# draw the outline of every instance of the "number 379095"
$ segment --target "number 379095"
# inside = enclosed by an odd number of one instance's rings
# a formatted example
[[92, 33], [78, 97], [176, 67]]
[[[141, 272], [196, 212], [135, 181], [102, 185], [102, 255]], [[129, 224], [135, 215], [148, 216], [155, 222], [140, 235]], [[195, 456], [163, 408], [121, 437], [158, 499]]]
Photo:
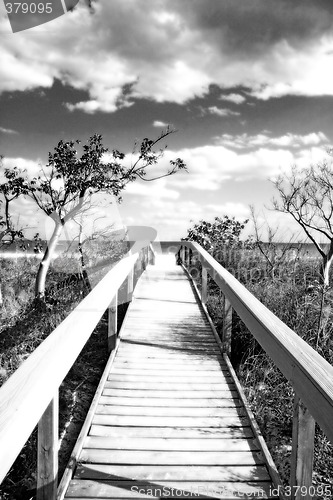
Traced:
[[45, 3], [39, 2], [34, 3], [34, 2], [30, 3], [24, 2], [7, 2], [5, 5], [8, 14], [20, 14], [18, 13], [27, 14], [48, 14], [52, 13], [52, 2]]

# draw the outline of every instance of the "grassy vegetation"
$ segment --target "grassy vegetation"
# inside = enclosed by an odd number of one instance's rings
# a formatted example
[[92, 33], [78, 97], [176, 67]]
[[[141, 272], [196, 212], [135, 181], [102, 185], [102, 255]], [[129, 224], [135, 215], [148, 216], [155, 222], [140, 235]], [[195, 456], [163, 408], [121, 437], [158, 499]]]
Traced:
[[[216, 256], [221, 263], [225, 267], [234, 275], [264, 304], [329, 362], [333, 365], [333, 325], [332, 321], [333, 293], [330, 288], [325, 294], [325, 300], [322, 308], [322, 288], [319, 284], [319, 262], [315, 257], [306, 251], [286, 253], [285, 257], [272, 269], [267, 260], [255, 249], [237, 249], [233, 251], [221, 249]], [[292, 427], [292, 412], [294, 395], [291, 386], [258, 344], [234, 312], [233, 321], [232, 362], [245, 389], [246, 394], [284, 483], [289, 485]], [[333, 447], [318, 427], [316, 433], [314, 468], [314, 484], [319, 485], [329, 484], [333, 488]], [[210, 279], [209, 290], [208, 309], [219, 333], [222, 333], [223, 322], [222, 315], [222, 297], [218, 287]], [[322, 310], [322, 328], [318, 334], [319, 318]]]
[[[85, 280], [75, 279], [80, 268], [77, 256], [66, 254], [55, 259], [48, 277], [46, 303], [42, 306], [34, 301], [34, 282], [39, 262], [37, 258], [0, 259], [1, 286], [3, 299], [1, 312], [0, 351], [0, 385], [2, 385], [19, 366], [76, 306], [89, 291]], [[61, 441], [60, 456], [60, 478], [69, 458], [70, 454], [87, 412], [107, 359], [107, 317], [103, 317], [61, 386], [59, 393], [60, 418], [59, 433]], [[0, 500], [29, 500], [34, 498], [36, 482], [36, 430], [35, 430], [13, 466], [9, 474], [0, 487]], [[123, 245], [104, 240], [91, 242], [85, 246], [85, 263], [90, 283], [92, 287], [106, 274], [123, 253]]]

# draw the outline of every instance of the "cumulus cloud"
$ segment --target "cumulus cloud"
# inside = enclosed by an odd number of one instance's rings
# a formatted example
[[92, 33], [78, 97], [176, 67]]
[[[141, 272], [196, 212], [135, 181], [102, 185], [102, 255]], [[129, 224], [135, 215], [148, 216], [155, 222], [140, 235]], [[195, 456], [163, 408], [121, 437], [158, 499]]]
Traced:
[[[294, 141], [298, 140], [297, 147], [292, 148], [282, 147], [279, 139], [272, 143], [266, 140], [252, 140], [251, 149], [248, 144], [232, 150], [229, 145], [223, 144], [207, 145], [194, 148], [186, 148], [173, 152], [169, 151], [166, 156], [170, 155], [182, 157], [188, 167], [188, 175], [171, 177], [168, 182], [170, 186], [183, 192], [190, 188], [203, 192], [209, 192], [213, 195], [220, 190], [223, 185], [230, 181], [236, 182], [263, 181], [275, 178], [283, 172], [289, 172], [292, 166], [296, 164], [301, 168], [324, 160], [327, 156], [325, 149], [317, 140], [325, 141], [325, 135], [318, 133], [305, 136], [295, 136]], [[234, 143], [229, 139], [228, 143]]]
[[231, 102], [238, 105], [243, 103], [246, 101], [245, 97], [239, 94], [231, 93], [233, 94], [224, 95], [224, 94], [219, 96], [219, 99], [222, 100]]
[[324, 133], [319, 131], [303, 135], [288, 133], [278, 137], [271, 137], [265, 133], [254, 135], [249, 135], [246, 133], [239, 135], [224, 134], [220, 137], [215, 139], [217, 143], [233, 149], [240, 149], [264, 147], [272, 146], [275, 147], [298, 148], [316, 146], [320, 145], [324, 146], [329, 144], [329, 141], [327, 137]]
[[220, 216], [223, 214], [238, 218], [240, 219], [249, 217], [250, 213], [250, 207], [245, 204], [238, 202], [228, 202], [221, 204], [210, 204], [206, 205], [206, 207], [210, 213], [217, 214], [215, 215]]
[[156, 119], [153, 123], [153, 127], [163, 127], [165, 128], [169, 126], [169, 124], [165, 122], [157, 120]]
[[238, 112], [236, 112], [226, 108], [219, 108], [216, 106], [212, 106], [207, 109], [207, 110], [210, 114], [214, 114], [218, 116], [224, 117], [233, 116], [238, 116], [241, 114]]
[[150, 199], [160, 199], [164, 198], [171, 199], [178, 199], [180, 195], [178, 191], [167, 187], [165, 178], [155, 181], [153, 185], [148, 183], [139, 182], [135, 182], [130, 184], [126, 187], [126, 194], [141, 196], [146, 197]]
[[12, 169], [16, 167], [22, 170], [26, 170], [29, 175], [36, 175], [38, 171], [39, 173], [41, 161], [39, 160], [31, 160], [20, 157], [15, 158], [9, 157], [4, 157], [2, 164], [4, 168]]
[[[158, 102], [172, 102], [183, 104], [196, 97], [204, 96], [212, 83], [224, 88], [247, 87], [250, 94], [260, 99], [267, 99], [288, 94], [301, 95], [333, 95], [330, 74], [333, 45], [331, 30], [333, 14], [329, 1], [322, 0], [318, 6], [307, 0], [301, 3], [282, 0], [278, 3], [271, 0], [255, 0], [255, 8], [247, 2], [237, 3], [230, 0], [171, 0], [139, 0], [131, 2], [100, 0], [95, 6], [95, 14], [90, 14], [84, 3], [80, 3], [73, 13], [61, 17], [44, 26], [3, 37], [0, 58], [1, 73], [0, 92], [51, 87], [56, 78], [73, 87], [90, 93], [87, 101], [65, 103], [70, 111], [80, 110], [89, 113], [112, 112], [122, 106], [131, 106], [133, 97], [151, 99]], [[221, 97], [236, 104], [242, 104], [241, 96], [230, 94]], [[8, 20], [2, 15], [0, 30], [5, 32]]]

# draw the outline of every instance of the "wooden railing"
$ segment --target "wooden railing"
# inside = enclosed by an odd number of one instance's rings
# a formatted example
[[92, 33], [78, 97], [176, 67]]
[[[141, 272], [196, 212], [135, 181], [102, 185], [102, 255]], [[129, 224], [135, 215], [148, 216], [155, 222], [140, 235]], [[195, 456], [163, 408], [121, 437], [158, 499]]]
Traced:
[[225, 352], [230, 355], [231, 347], [232, 321], [232, 308], [236, 311], [238, 315], [258, 342], [291, 384], [295, 393], [291, 466], [291, 496], [297, 499], [313, 499], [312, 475], [314, 442], [315, 420], [332, 443], [333, 441], [333, 367], [293, 331], [280, 320], [257, 299], [233, 276], [216, 261], [211, 255], [195, 242], [181, 241], [172, 243], [173, 251], [179, 249], [178, 255], [185, 268], [189, 269], [192, 258], [200, 259], [202, 267], [202, 278], [201, 298], [204, 305], [207, 300], [207, 278], [209, 274], [224, 294], [223, 328], [222, 339]]
[[55, 500], [57, 493], [58, 451], [58, 391], [60, 385], [77, 358], [105, 311], [108, 310], [108, 346], [111, 351], [116, 344], [117, 328], [117, 298], [119, 289], [125, 283], [128, 301], [130, 301], [137, 279], [148, 263], [154, 262], [154, 252], [150, 244], [139, 252], [125, 257], [112, 268], [109, 272], [69, 315], [26, 360], [0, 389], [0, 482], [3, 480], [35, 427], [38, 423], [37, 466], [37, 500]]

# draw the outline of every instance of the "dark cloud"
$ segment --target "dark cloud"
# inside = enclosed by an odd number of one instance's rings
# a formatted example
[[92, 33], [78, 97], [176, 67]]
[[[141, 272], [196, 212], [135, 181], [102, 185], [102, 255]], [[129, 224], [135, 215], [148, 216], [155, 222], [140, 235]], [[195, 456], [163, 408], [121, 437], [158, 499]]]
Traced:
[[215, 42], [221, 44], [221, 49], [244, 54], [261, 52], [280, 41], [285, 40], [291, 45], [305, 44], [322, 35], [333, 31], [333, 2], [329, 0], [251, 0], [173, 0], [172, 7], [176, 10], [181, 10], [188, 22], [195, 25], [198, 29], [206, 31], [206, 37], [215, 37]]

